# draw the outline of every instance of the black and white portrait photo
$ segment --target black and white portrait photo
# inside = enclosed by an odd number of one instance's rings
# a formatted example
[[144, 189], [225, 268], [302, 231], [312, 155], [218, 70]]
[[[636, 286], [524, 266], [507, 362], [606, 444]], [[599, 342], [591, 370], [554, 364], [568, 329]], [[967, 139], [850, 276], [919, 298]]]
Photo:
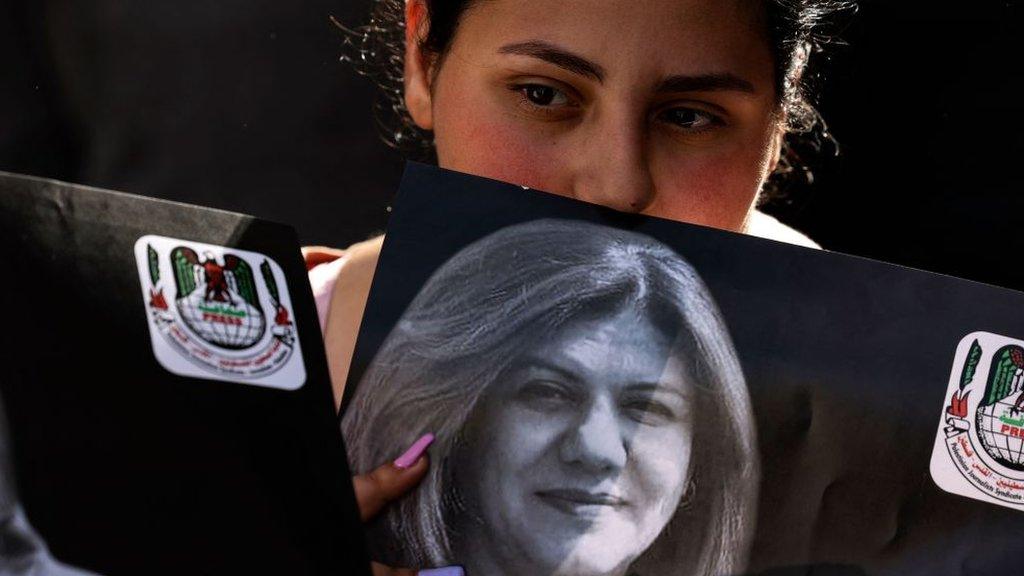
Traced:
[[389, 457], [389, 448], [411, 442], [424, 431], [436, 434], [430, 474], [419, 489], [388, 512], [377, 528], [393, 563], [404, 565], [463, 564], [469, 574], [617, 576], [631, 574], [710, 576], [743, 572], [755, 524], [760, 465], [751, 402], [733, 344], [714, 300], [694, 268], [667, 246], [641, 234], [574, 220], [542, 219], [501, 229], [465, 247], [435, 271], [406, 310], [359, 383], [342, 422], [353, 470], [359, 474]]
[[[390, 566], [462, 566], [469, 575], [526, 576], [919, 576], [996, 573], [1019, 556], [1024, 511], [979, 499], [974, 491], [947, 491], [933, 478], [931, 463], [954, 466], [945, 446], [958, 442], [949, 432], [969, 428], [963, 386], [979, 387], [969, 399], [983, 398], [993, 345], [982, 336], [985, 357], [966, 358], [975, 332], [1024, 343], [1024, 295], [946, 276], [639, 215], [626, 215], [583, 202], [426, 166], [409, 166], [374, 275], [342, 400], [340, 423], [353, 473], [364, 473], [391, 459], [424, 434], [434, 434], [424, 480], [367, 526], [372, 557]], [[1012, 429], [1024, 417], [1008, 412], [998, 424]]]

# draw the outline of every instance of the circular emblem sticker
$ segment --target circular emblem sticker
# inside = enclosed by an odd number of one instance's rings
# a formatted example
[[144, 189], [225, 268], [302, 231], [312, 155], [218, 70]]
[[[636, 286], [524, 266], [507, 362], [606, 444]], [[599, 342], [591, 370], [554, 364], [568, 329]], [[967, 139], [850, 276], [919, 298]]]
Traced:
[[306, 379], [305, 368], [292, 316], [292, 306], [283, 272], [278, 264], [268, 257], [258, 253], [149, 234], [136, 241], [135, 252], [154, 352], [159, 363], [170, 372], [180, 375], [292, 390], [300, 388]]
[[930, 466], [933, 478], [939, 487], [949, 492], [1024, 511], [1024, 342], [979, 331], [964, 338], [958, 346]]

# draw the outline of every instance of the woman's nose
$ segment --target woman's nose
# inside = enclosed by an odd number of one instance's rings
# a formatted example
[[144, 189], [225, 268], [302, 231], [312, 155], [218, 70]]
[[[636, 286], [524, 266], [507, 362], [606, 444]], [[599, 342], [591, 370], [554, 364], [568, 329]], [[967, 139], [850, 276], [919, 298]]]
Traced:
[[619, 119], [607, 113], [602, 119], [594, 121], [578, 153], [573, 183], [573, 196], [581, 200], [606, 206], [624, 212], [639, 213], [647, 209], [654, 200], [655, 193], [645, 141], [646, 137], [642, 123], [624, 114]]
[[627, 454], [620, 422], [609, 402], [597, 401], [590, 408], [576, 429], [568, 432], [562, 443], [561, 450], [562, 460], [567, 463], [579, 465], [593, 471], [620, 470], [626, 463]]

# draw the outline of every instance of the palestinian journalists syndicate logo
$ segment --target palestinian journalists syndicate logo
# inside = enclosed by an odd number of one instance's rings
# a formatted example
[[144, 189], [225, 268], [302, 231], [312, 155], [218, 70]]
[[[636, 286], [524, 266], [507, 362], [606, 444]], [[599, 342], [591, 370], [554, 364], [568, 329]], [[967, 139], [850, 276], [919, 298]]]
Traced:
[[945, 404], [931, 459], [931, 473], [938, 486], [949, 492], [1024, 511], [1024, 342], [988, 333], [979, 332], [968, 336], [959, 345], [948, 387]]
[[272, 259], [257, 253], [159, 236], [149, 235], [136, 241], [135, 251], [155, 356], [163, 367], [175, 374], [293, 390], [302, 386], [306, 376], [297, 334], [292, 318], [292, 307], [283, 271]]

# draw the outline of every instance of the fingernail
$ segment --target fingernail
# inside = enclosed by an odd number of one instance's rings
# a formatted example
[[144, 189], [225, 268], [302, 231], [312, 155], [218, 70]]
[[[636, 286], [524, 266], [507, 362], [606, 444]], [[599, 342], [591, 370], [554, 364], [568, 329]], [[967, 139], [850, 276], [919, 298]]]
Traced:
[[417, 576], [466, 576], [463, 568], [459, 566], [450, 566], [434, 569], [422, 570], [417, 573]]
[[395, 460], [393, 464], [400, 469], [405, 469], [410, 467], [416, 463], [435, 439], [434, 434], [428, 433], [421, 437], [403, 454]]

